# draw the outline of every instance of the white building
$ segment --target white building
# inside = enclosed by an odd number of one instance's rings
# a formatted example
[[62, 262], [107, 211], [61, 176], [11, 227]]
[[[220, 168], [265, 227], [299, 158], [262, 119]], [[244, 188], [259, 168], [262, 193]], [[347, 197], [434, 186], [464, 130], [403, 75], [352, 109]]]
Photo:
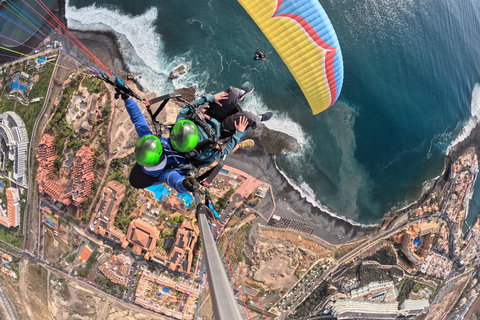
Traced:
[[429, 303], [428, 299], [415, 300], [411, 300], [407, 299], [400, 306], [400, 310], [399, 310], [401, 315], [418, 315], [429, 308]]
[[27, 187], [27, 152], [29, 140], [25, 125], [22, 119], [15, 112], [9, 111], [0, 114], [0, 139], [3, 139], [8, 149], [8, 153], [5, 149], [4, 151], [7, 155], [9, 160], [13, 161], [14, 165], [13, 166], [14, 171], [13, 174], [13, 178], [16, 184], [23, 187]]
[[381, 303], [371, 302], [352, 300], [346, 299], [348, 300], [339, 300], [335, 302], [331, 309], [332, 311], [332, 315], [336, 316], [338, 320], [345, 319], [349, 319], [353, 318], [358, 319], [395, 319], [398, 315], [398, 306], [396, 302], [386, 303]]

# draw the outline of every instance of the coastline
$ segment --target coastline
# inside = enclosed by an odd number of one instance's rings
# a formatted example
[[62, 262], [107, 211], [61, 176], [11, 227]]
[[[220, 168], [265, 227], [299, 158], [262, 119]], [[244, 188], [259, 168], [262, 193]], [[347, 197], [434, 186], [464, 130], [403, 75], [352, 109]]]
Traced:
[[[250, 150], [241, 150], [227, 158], [226, 164], [235, 167], [273, 185], [277, 208], [274, 214], [297, 220], [305, 221], [315, 228], [314, 235], [319, 237], [333, 244], [341, 244], [376, 231], [381, 226], [385, 219], [380, 220], [378, 225], [370, 226], [359, 225], [342, 217], [338, 214], [327, 212], [305, 198], [275, 165], [274, 157], [270, 154], [271, 150], [266, 146], [262, 147], [262, 137], [254, 137], [258, 145]], [[119, 49], [116, 35], [112, 32], [74, 31], [74, 33], [108, 68], [112, 70], [124, 81], [129, 70]], [[476, 140], [480, 142], [480, 130], [477, 125], [471, 132], [469, 136], [450, 148], [444, 162], [444, 169], [440, 176], [430, 181], [431, 187], [424, 190], [417, 200], [396, 212], [399, 213], [409, 210], [421, 204], [433, 190], [437, 190], [448, 179], [449, 167], [459, 154]], [[140, 85], [136, 83], [140, 90], [143, 91]]]
[[[276, 166], [273, 155], [268, 153], [262, 145], [266, 143], [267, 139], [262, 139], [262, 134], [258, 138], [253, 131], [250, 135], [256, 142], [257, 146], [249, 150], [240, 150], [227, 158], [226, 164], [239, 169], [255, 177], [272, 185], [277, 207], [275, 214], [281, 216], [306, 222], [315, 229], [313, 235], [319, 237], [332, 244], [337, 245], [342, 244], [376, 230], [379, 226], [366, 226], [358, 225], [324, 211], [311, 203], [300, 194], [287, 180]], [[84, 45], [110, 69], [115, 71], [120, 78], [124, 79], [129, 70], [117, 45], [117, 38], [113, 32], [88, 32], [73, 30], [74, 33]], [[257, 133], [264, 131], [257, 129]]]

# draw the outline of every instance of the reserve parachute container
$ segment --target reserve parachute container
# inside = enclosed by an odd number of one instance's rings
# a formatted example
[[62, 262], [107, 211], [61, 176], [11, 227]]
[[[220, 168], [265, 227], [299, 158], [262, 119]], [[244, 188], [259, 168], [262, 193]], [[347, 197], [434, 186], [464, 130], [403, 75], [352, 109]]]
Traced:
[[243, 7], [259, 27], [274, 47], [289, 69], [303, 92], [314, 114], [318, 114], [333, 105], [340, 94], [343, 82], [343, 61], [340, 46], [335, 32], [328, 17], [318, 0], [238, 0]]

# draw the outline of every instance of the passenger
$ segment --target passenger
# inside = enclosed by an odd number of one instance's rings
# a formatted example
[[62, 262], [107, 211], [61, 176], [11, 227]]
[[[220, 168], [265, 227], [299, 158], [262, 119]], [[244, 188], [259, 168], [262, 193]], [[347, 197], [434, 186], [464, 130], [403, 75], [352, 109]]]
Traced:
[[[187, 153], [189, 158], [197, 161], [196, 165], [204, 165], [209, 164], [237, 150], [241, 138], [245, 135], [248, 128], [256, 129], [262, 121], [266, 121], [271, 118], [272, 112], [267, 112], [259, 116], [247, 111], [238, 111], [237, 106], [237, 102], [243, 99], [245, 95], [253, 91], [253, 86], [248, 86], [241, 89], [233, 87], [229, 87], [226, 92], [203, 97], [188, 104], [183, 107], [177, 117], [177, 122], [172, 129], [172, 136], [171, 134], [172, 145], [180, 152]], [[193, 109], [209, 102], [210, 109], [200, 114], [205, 119], [192, 119]], [[254, 144], [253, 140], [248, 140], [241, 144], [242, 148], [251, 148]], [[198, 141], [188, 143], [184, 141], [194, 141], [188, 136], [193, 134], [194, 132], [198, 132]], [[184, 120], [189, 120], [188, 124]]]

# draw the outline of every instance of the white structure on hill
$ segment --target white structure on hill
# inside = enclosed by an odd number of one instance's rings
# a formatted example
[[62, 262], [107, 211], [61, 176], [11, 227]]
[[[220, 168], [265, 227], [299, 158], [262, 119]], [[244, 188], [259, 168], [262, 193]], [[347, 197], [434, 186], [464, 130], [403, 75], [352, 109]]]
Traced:
[[[8, 154], [8, 159], [13, 161], [13, 178], [16, 184], [23, 187], [27, 187], [27, 152], [29, 140], [26, 128], [24, 122], [16, 112], [9, 111], [0, 114], [0, 140], [3, 140], [9, 151], [4, 150], [4, 154]], [[1, 159], [4, 164], [6, 159]]]
[[362, 301], [352, 300], [347, 299], [345, 300], [339, 300], [331, 307], [332, 311], [332, 315], [336, 316], [338, 320], [345, 319], [370, 319], [368, 320], [377, 319], [395, 319], [398, 315], [398, 304], [394, 302], [388, 303], [379, 303]]

